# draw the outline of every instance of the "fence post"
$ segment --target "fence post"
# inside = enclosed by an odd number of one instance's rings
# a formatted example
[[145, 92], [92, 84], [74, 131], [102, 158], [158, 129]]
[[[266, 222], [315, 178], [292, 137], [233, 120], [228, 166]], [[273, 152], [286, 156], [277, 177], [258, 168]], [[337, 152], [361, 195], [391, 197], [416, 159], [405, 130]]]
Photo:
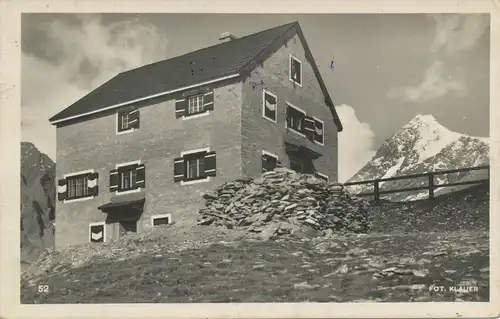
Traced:
[[380, 199], [379, 188], [379, 181], [377, 180], [375, 181], [374, 182], [374, 200], [377, 201]]
[[434, 175], [431, 171], [428, 176], [428, 180], [429, 194], [429, 198], [430, 200], [434, 199]]

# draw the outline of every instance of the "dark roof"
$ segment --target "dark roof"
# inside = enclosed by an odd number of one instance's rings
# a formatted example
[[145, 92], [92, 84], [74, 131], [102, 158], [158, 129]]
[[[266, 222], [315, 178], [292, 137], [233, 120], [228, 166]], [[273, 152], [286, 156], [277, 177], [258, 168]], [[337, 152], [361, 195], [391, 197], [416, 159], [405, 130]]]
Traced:
[[[235, 74], [246, 67], [258, 57], [277, 40], [295, 26], [301, 35], [300, 27], [297, 22], [293, 22], [229, 41], [218, 44], [169, 59], [150, 64], [124, 72], [120, 73], [48, 120], [52, 122], [96, 112], [104, 108], [200, 83]], [[340, 122], [332, 104], [332, 110], [336, 121]], [[324, 82], [319, 78], [320, 83]]]

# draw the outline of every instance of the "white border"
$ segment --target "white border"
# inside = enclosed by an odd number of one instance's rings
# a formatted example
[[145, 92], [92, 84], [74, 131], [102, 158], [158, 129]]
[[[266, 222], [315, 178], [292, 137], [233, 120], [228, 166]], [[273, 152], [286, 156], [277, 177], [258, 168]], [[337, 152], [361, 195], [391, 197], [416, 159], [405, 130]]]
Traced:
[[[313, 115], [313, 119], [317, 121], [322, 123], [323, 129], [323, 143], [320, 143], [315, 140], [315, 138], [313, 139], [314, 143], [315, 143], [319, 145], [324, 146], [325, 140], [325, 125], [324, 121], [314, 116]], [[315, 127], [314, 129], [316, 129]]]
[[210, 147], [203, 147], [205, 148], [194, 149], [186, 151], [182, 151], [180, 154], [180, 157], [184, 157], [186, 155], [198, 153], [203, 152], [210, 152]]
[[[116, 135], [122, 135], [134, 132], [138, 130], [139, 129], [133, 128], [131, 128], [127, 130], [122, 131], [118, 131], [119, 123], [119, 116], [118, 116], [121, 110], [118, 108], [115, 113], [116, 120], [115, 131]], [[139, 112], [139, 110], [137, 107], [137, 112]], [[139, 115], [140, 117], [140, 114]]]
[[102, 112], [112, 109], [142, 101], [154, 98], [189, 89], [194, 88], [205, 85], [222, 81], [240, 76], [241, 74], [237, 73], [231, 75], [220, 78], [215, 79], [200, 83], [176, 89], [167, 91], [152, 95], [137, 99], [102, 108], [101, 109], [65, 118], [51, 122], [51, 124], [55, 124], [85, 116]]
[[[277, 95], [276, 95], [269, 91], [265, 89], [263, 89], [262, 92], [262, 117], [267, 120], [274, 123], [277, 123], [278, 115], [278, 100]], [[276, 102], [275, 117], [276, 119], [274, 120], [265, 116], [265, 95], [267, 94], [272, 96], [275, 98]]]
[[[287, 125], [287, 121], [285, 118], [285, 128], [289, 131], [294, 133], [300, 136], [305, 138], [306, 136], [305, 134], [295, 130], [296, 129], [290, 128]], [[296, 109], [297, 110], [304, 114], [304, 116], [307, 116], [307, 113], [302, 109], [298, 107], [287, 101], [285, 101], [285, 103], [286, 105]], [[285, 116], [287, 116], [286, 114]]]
[[500, 101], [500, 40], [500, 20], [498, 0], [444, 0], [424, 1], [412, 0], [390, 1], [383, 0], [335, 1], [315, 0], [289, 2], [255, 0], [251, 2], [243, 0], [213, 0], [208, 6], [205, 0], [167, 2], [141, 1], [67, 1], [41, 0], [37, 1], [16, 0], [2, 2], [0, 25], [2, 32], [0, 39], [0, 105], [0, 144], [3, 150], [0, 154], [1, 168], [3, 178], [0, 182], [0, 209], [3, 216], [5, 212], [19, 214], [20, 191], [11, 184], [20, 184], [20, 154], [19, 150], [21, 113], [20, 104], [20, 63], [21, 57], [20, 12], [71, 13], [111, 12], [132, 13], [168, 12], [175, 13], [276, 13], [285, 14], [308, 13], [356, 13], [360, 14], [415, 13], [491, 13], [491, 51], [488, 56], [490, 63], [490, 152], [491, 156], [490, 263], [490, 302], [405, 302], [383, 303], [315, 303], [311, 302], [283, 303], [253, 303], [181, 304], [177, 303], [161, 304], [134, 304], [130, 303], [112, 304], [49, 304], [21, 305], [19, 299], [20, 292], [19, 277], [19, 229], [3, 219], [0, 223], [0, 253], [2, 270], [0, 274], [0, 316], [7, 318], [117, 318], [125, 319], [138, 318], [282, 318], [400, 318], [404, 317], [425, 318], [449, 318], [498, 317], [500, 310], [499, 296], [500, 290], [499, 253], [500, 233], [493, 231], [499, 222], [498, 207], [500, 196], [500, 180], [498, 175], [500, 148], [500, 127], [496, 121], [500, 116], [500, 108], [496, 107]]
[[153, 215], [151, 217], [151, 225], [153, 228], [157, 227], [159, 227], [154, 225], [154, 220], [156, 219], [163, 218], [167, 217], [169, 219], [169, 223], [167, 225], [171, 224], [172, 222], [172, 215], [169, 213], [165, 214]]
[[[290, 53], [289, 54], [289, 72], [288, 70], [289, 75], [289, 79], [291, 82], [296, 84], [297, 86], [302, 87], [303, 77], [303, 65], [302, 61]], [[292, 79], [291, 74], [291, 69], [292, 59], [296, 60], [300, 65], [300, 71], [301, 83], [299, 83]]]
[[65, 178], [81, 175], [91, 173], [95, 173], [95, 169], [89, 169], [87, 170], [86, 170], [70, 173], [63, 175], [63, 179], [67, 179]]
[[100, 226], [100, 225], [104, 226], [103, 229], [103, 243], [107, 242], [106, 241], [106, 222], [92, 222], [94, 223], [89, 223], [88, 230], [88, 243], [91, 243], [91, 226]]
[[[119, 169], [117, 168], [128, 166], [138, 164], [136, 165], [141, 165], [141, 160], [137, 160], [135, 161], [120, 163], [115, 165], [115, 169]], [[141, 191], [142, 189], [140, 188], [138, 188], [136, 189], [124, 191], [115, 191], [115, 194], [116, 196], [129, 194], [133, 193], [137, 193]]]

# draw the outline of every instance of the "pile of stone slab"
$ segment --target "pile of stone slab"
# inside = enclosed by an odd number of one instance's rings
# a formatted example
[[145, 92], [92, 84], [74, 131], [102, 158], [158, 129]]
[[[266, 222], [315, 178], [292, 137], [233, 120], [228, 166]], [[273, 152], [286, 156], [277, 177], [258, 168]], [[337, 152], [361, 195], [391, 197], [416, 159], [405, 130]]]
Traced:
[[368, 210], [368, 203], [363, 199], [351, 196], [340, 183], [329, 183], [322, 179], [309, 174], [300, 174], [285, 168], [278, 168], [273, 171], [263, 173], [261, 177], [254, 179], [241, 179], [223, 184], [212, 194], [204, 194], [205, 208], [199, 210], [198, 225], [207, 225], [224, 226], [230, 229], [244, 229], [254, 233], [266, 233], [269, 239], [284, 235], [290, 235], [300, 237], [314, 237], [328, 235], [335, 233], [365, 233], [369, 231]]

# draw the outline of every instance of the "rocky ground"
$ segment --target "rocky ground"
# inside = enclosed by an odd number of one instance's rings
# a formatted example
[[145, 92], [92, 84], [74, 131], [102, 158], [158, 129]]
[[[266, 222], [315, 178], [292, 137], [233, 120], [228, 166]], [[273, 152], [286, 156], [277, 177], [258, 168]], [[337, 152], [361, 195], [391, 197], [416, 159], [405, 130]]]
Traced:
[[[61, 252], [45, 252], [37, 262], [23, 269], [21, 287], [23, 303], [210, 302], [272, 302], [315, 301], [319, 302], [386, 301], [489, 301], [489, 285], [488, 189], [484, 186], [437, 199], [431, 207], [425, 202], [368, 204], [347, 194], [339, 185], [324, 183], [308, 176], [299, 176], [283, 171], [278, 174], [268, 174], [255, 181], [238, 181], [224, 185], [213, 194], [206, 194], [207, 208], [200, 211], [199, 224], [188, 231], [171, 224], [152, 234], [130, 235], [119, 242], [73, 247]], [[477, 292], [454, 292], [449, 289], [458, 286], [477, 287]], [[37, 292], [38, 285], [49, 285], [49, 292]], [[444, 286], [442, 291], [432, 291], [433, 286]]]

